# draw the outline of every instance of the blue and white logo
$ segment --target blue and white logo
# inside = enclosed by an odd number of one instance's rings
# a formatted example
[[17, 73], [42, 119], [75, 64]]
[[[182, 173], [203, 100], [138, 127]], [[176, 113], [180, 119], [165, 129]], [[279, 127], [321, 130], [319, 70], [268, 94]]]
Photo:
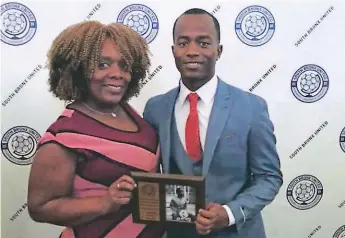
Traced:
[[239, 39], [244, 43], [250, 46], [257, 47], [265, 44], [272, 38], [275, 31], [275, 20], [273, 16], [270, 11], [265, 8], [261, 6], [253, 5], [255, 6], [250, 6], [242, 10], [237, 17], [235, 23], [235, 31]]
[[292, 78], [291, 83], [291, 89], [293, 94], [296, 98], [302, 102], [307, 103], [312, 103], [317, 101], [324, 97], [328, 90], [329, 86], [329, 78], [327, 74], [324, 69], [317, 65], [312, 64], [308, 64], [301, 67], [295, 72]]
[[341, 133], [340, 136], [339, 142], [340, 144], [341, 149], [345, 152], [345, 128], [344, 128]]
[[292, 180], [288, 186], [286, 193], [287, 199], [291, 206], [297, 209], [302, 210], [306, 210], [311, 208], [317, 205], [320, 201], [323, 195], [323, 187], [320, 181], [315, 177], [311, 175], [301, 175]]
[[10, 2], [12, 3], [1, 4], [1, 17], [2, 21], [1, 32], [1, 41], [5, 43], [10, 45], [17, 46], [25, 44], [31, 40], [34, 36], [36, 32], [37, 28], [37, 22], [35, 17], [33, 13], [29, 8], [22, 4], [18, 3]]
[[345, 237], [345, 225], [344, 225], [340, 227], [339, 227], [333, 235], [332, 238], [340, 238]]
[[159, 24], [158, 19], [156, 15], [153, 10], [146, 6], [141, 4], [133, 4], [126, 7], [120, 12], [118, 17], [117, 22], [125, 25], [136, 31], [138, 33], [144, 38], [146, 39], [147, 43], [151, 43], [154, 40], [158, 33], [159, 28]]
[[1, 143], [1, 149], [5, 157], [11, 162], [18, 165], [27, 165], [31, 164], [34, 156], [36, 152], [38, 142], [41, 137], [39, 133], [35, 130], [29, 127], [25, 126], [18, 126], [12, 128], [5, 133], [2, 138]]

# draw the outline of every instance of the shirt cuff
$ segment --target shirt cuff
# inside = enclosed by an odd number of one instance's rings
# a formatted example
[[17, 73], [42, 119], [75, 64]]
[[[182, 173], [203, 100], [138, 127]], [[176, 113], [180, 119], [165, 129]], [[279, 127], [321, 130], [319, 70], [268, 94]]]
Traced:
[[229, 226], [234, 225], [236, 223], [235, 218], [231, 210], [227, 205], [223, 205], [223, 207], [226, 211], [228, 215], [229, 222]]

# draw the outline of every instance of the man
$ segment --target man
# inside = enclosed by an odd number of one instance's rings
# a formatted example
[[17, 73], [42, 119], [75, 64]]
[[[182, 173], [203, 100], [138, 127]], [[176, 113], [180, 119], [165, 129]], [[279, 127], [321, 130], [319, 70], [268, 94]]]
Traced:
[[168, 237], [189, 238], [199, 237], [200, 234], [215, 238], [225, 237], [230, 238], [266, 238], [261, 214], [261, 210], [273, 200], [278, 192], [283, 182], [279, 158], [275, 146], [276, 142], [273, 125], [270, 120], [266, 103], [264, 99], [229, 85], [215, 75], [215, 65], [222, 52], [222, 47], [220, 43], [220, 29], [218, 21], [209, 13], [200, 9], [190, 9], [184, 13], [176, 20], [173, 31], [173, 43], [172, 50], [177, 68], [181, 75], [180, 86], [165, 94], [154, 97], [148, 101], [144, 111], [144, 118], [158, 131], [160, 138], [163, 168], [164, 173], [206, 176], [206, 197], [207, 207], [198, 212], [195, 228], [172, 228], [168, 230]]
[[172, 211], [172, 220], [177, 220], [180, 216], [180, 212], [181, 210], [185, 210], [187, 207], [187, 200], [184, 195], [184, 193], [180, 187], [176, 188], [176, 196], [173, 197], [170, 202], [170, 207]]

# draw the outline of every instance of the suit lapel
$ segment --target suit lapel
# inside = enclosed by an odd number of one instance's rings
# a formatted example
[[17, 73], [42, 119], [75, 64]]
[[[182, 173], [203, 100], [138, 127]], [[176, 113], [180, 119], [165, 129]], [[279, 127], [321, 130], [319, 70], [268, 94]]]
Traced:
[[169, 92], [167, 96], [162, 104], [164, 108], [161, 108], [160, 112], [163, 118], [162, 122], [160, 125], [160, 130], [159, 128], [161, 140], [162, 145], [161, 146], [163, 162], [163, 169], [164, 173], [168, 173], [170, 166], [170, 148], [171, 142], [170, 144], [171, 132], [171, 120], [172, 120], [175, 103], [178, 93], [178, 88], [175, 88]]
[[212, 158], [217, 144], [219, 140], [224, 128], [229, 116], [232, 106], [233, 100], [230, 100], [230, 94], [228, 85], [219, 79], [218, 80], [218, 84], [214, 102], [211, 112], [206, 135], [205, 149], [204, 153], [202, 175], [205, 176], [207, 175]]

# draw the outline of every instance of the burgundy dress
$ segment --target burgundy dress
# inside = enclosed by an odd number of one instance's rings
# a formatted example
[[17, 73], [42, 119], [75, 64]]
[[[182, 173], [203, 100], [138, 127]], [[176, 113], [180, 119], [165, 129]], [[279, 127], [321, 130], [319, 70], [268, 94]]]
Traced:
[[[119, 178], [124, 175], [129, 175], [130, 171], [137, 171], [156, 172], [159, 160], [159, 140], [155, 131], [126, 103], [123, 105], [125, 110], [137, 125], [139, 130], [135, 132], [131, 132], [119, 130], [102, 123], [77, 110], [66, 108], [61, 115], [49, 128], [45, 133], [39, 142], [39, 146], [49, 143], [55, 143], [76, 153], [79, 155], [75, 178], [73, 184], [73, 190], [72, 197], [80, 198], [85, 197], [105, 194], [109, 186]], [[133, 224], [130, 205], [124, 205], [117, 212], [100, 217], [88, 223], [74, 227], [66, 227], [60, 235], [61, 238], [158, 238], [162, 237], [164, 230], [157, 225]]]

